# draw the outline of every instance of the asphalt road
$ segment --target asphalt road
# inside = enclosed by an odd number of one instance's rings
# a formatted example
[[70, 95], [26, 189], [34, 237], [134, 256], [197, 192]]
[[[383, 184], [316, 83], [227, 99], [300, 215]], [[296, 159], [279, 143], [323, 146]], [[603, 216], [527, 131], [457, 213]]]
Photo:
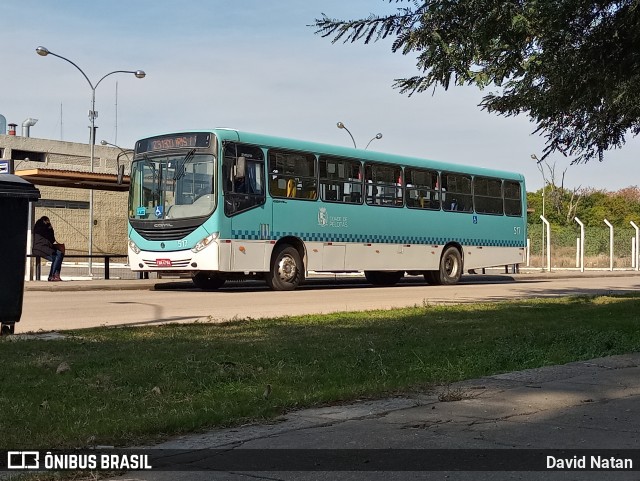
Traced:
[[32, 282], [25, 286], [22, 317], [15, 327], [15, 333], [39, 331], [56, 331], [101, 326], [158, 324], [181, 322], [213, 322], [241, 318], [253, 318], [380, 309], [430, 304], [480, 302], [543, 296], [584, 295], [638, 291], [640, 287], [640, 274], [632, 271], [613, 276], [605, 274], [575, 275], [571, 277], [553, 275], [475, 276], [463, 276], [464, 282], [453, 286], [431, 286], [416, 281], [403, 283], [393, 288], [373, 287], [359, 278], [337, 279], [316, 279], [294, 292], [272, 292], [261, 283], [236, 284], [216, 292], [204, 292], [193, 288], [190, 281], [71, 281], [63, 283]]

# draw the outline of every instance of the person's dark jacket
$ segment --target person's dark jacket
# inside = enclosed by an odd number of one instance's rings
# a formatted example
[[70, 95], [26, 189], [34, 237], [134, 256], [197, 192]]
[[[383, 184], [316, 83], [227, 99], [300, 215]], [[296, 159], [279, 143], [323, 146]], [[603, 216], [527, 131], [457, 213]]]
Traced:
[[32, 254], [38, 256], [45, 258], [52, 256], [55, 250], [54, 246], [55, 240], [55, 236], [53, 227], [44, 223], [42, 220], [38, 220], [35, 225], [33, 231], [34, 242], [33, 243]]

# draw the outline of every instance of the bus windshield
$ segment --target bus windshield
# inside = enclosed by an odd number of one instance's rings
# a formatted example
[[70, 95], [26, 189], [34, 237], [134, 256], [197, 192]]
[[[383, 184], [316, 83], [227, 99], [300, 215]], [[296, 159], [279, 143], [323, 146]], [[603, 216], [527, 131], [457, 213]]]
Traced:
[[146, 155], [135, 160], [132, 165], [130, 179], [131, 183], [128, 208], [129, 218], [141, 220], [176, 219], [206, 216], [211, 214], [215, 208], [215, 193], [214, 185], [215, 157], [210, 154], [196, 154], [194, 149], [184, 153], [150, 157]]

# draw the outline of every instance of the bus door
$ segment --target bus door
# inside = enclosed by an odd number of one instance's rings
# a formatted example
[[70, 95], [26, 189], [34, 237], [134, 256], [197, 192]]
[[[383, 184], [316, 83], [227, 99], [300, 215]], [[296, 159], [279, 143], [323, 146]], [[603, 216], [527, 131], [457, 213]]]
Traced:
[[265, 171], [262, 150], [258, 147], [232, 143], [225, 146], [225, 154], [222, 169], [222, 179], [224, 210], [225, 216], [229, 218], [231, 230], [232, 253], [231, 258], [231, 271], [262, 271], [268, 268], [269, 262], [266, 258], [267, 243], [271, 221], [271, 213], [265, 204], [266, 195], [265, 188]]

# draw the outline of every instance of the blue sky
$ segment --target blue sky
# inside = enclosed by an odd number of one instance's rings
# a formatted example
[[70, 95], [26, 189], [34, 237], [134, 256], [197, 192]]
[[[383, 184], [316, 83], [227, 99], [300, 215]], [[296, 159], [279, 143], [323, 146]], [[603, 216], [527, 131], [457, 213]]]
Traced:
[[[484, 93], [474, 88], [460, 87], [407, 97], [391, 87], [395, 78], [416, 75], [415, 57], [391, 53], [389, 41], [366, 46], [331, 42], [315, 34], [310, 24], [323, 13], [335, 18], [355, 18], [394, 10], [398, 5], [384, 0], [235, 0], [184, 0], [179, 2], [160, 0], [59, 1], [27, 0], [0, 3], [0, 16], [3, 26], [3, 75], [0, 113], [19, 127], [27, 117], [39, 119], [30, 136], [88, 143], [91, 90], [83, 76], [70, 64], [54, 56], [40, 57], [34, 51], [40, 45], [75, 62], [94, 83], [113, 70], [144, 70], [148, 76], [141, 80], [127, 74], [110, 75], [96, 88], [97, 137], [129, 148], [141, 137], [177, 130], [227, 127], [339, 145], [352, 145], [348, 134], [335, 126], [338, 121], [344, 122], [361, 148], [379, 132], [384, 136], [369, 145], [373, 150], [522, 172], [526, 177], [529, 191], [542, 187], [542, 177], [530, 155], [541, 155], [545, 139], [532, 133], [536, 127], [525, 117], [505, 118], [485, 113], [476, 107]], [[640, 141], [629, 138], [624, 149], [610, 152], [603, 163], [570, 166], [570, 160], [559, 155], [548, 159], [555, 166], [558, 183], [566, 167], [565, 186], [614, 190], [638, 184]]]

